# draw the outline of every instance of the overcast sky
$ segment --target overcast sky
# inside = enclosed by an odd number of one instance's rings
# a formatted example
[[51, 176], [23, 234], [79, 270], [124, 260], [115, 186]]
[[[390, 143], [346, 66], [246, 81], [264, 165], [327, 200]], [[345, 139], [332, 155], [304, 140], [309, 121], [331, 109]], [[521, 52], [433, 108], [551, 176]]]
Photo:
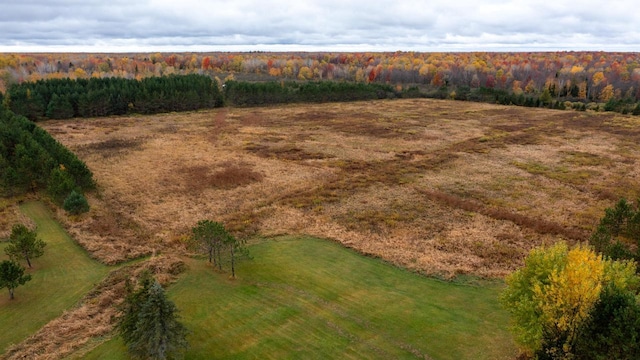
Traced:
[[575, 50], [640, 51], [640, 9], [637, 0], [572, 0], [433, 0], [429, 1], [343, 0], [298, 1], [210, 0], [0, 0], [0, 52], [47, 51], [125, 52], [170, 51], [389, 51], [504, 51]]

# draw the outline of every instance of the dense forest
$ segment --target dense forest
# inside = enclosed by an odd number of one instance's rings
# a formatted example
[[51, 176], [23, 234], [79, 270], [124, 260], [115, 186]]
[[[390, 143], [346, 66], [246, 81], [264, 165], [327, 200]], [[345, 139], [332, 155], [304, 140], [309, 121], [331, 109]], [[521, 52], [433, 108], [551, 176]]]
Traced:
[[104, 54], [0, 54], [0, 92], [4, 92], [12, 84], [54, 78], [68, 78], [76, 79], [118, 77], [132, 79], [179, 74], [205, 74], [225, 80], [231, 79], [252, 81], [261, 80], [339, 80], [382, 83], [400, 87], [418, 85], [437, 89], [443, 86], [497, 89], [520, 94], [541, 96], [546, 90], [554, 100], [606, 103], [610, 100], [636, 102], [640, 101], [640, 53], [579, 52], [459, 53], [427, 53], [405, 52], [379, 53], [257, 53]]
[[198, 75], [189, 75], [181, 76], [174, 75], [170, 76], [145, 78], [141, 80], [120, 78], [60, 79], [50, 79], [11, 85], [4, 97], [3, 104], [17, 114], [25, 116], [33, 121], [44, 118], [57, 119], [118, 115], [133, 113], [147, 114], [176, 111], [183, 111], [222, 106], [223, 99], [217, 83], [208, 76]]
[[73, 191], [81, 193], [94, 187], [93, 175], [84, 162], [78, 159], [77, 156], [57, 141], [48, 133], [29, 120], [6, 109], [0, 107], [0, 191], [9, 196], [22, 194], [31, 191], [46, 190], [55, 202], [61, 204]]

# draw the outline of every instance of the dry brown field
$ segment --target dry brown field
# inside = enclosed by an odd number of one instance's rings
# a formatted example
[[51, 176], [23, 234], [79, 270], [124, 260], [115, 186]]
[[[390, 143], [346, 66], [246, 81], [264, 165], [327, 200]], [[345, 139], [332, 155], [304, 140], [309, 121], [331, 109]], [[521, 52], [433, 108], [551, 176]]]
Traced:
[[529, 249], [563, 239], [570, 242], [586, 241], [604, 210], [622, 196], [635, 200], [640, 194], [640, 118], [616, 114], [520, 108], [477, 103], [416, 99], [345, 103], [289, 105], [259, 108], [226, 108], [200, 112], [42, 122], [41, 126], [79, 155], [93, 171], [99, 190], [90, 195], [91, 213], [66, 220], [69, 231], [95, 257], [109, 264], [146, 253], [181, 250], [195, 222], [204, 219], [219, 220], [241, 237], [270, 236], [278, 234], [308, 234], [331, 239], [364, 253], [422, 273], [446, 277], [467, 274], [499, 278], [519, 267]]

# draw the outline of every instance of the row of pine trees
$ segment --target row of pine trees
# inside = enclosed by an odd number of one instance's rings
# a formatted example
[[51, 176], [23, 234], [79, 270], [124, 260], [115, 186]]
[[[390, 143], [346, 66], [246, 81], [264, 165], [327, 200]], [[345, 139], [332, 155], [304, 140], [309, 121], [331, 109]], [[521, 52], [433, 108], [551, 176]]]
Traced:
[[11, 111], [0, 107], [0, 189], [8, 196], [23, 194], [30, 191], [46, 190], [59, 205], [73, 192], [81, 193], [95, 186], [92, 173], [83, 161], [60, 143], [44, 130], [24, 117], [15, 114]]
[[216, 81], [207, 76], [197, 75], [154, 77], [140, 80], [119, 78], [63, 79], [42, 80], [12, 85], [7, 91], [3, 99], [4, 105], [17, 114], [22, 115], [33, 121], [44, 119], [65, 119], [75, 117], [90, 117], [120, 115], [130, 113], [149, 114], [178, 111], [185, 111], [222, 106], [223, 98]]

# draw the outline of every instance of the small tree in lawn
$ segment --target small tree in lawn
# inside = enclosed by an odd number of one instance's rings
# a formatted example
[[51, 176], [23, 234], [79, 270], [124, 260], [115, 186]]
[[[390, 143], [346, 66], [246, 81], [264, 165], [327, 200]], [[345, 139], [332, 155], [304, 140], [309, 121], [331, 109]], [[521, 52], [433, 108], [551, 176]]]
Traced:
[[27, 274], [26, 276], [24, 273], [25, 269], [18, 264], [12, 261], [6, 260], [0, 262], [0, 288], [7, 288], [9, 291], [11, 301], [14, 299], [14, 289], [20, 285], [22, 285], [31, 280], [31, 276]]
[[29, 230], [27, 227], [21, 224], [17, 224], [13, 226], [10, 237], [9, 244], [5, 249], [5, 253], [12, 259], [16, 260], [20, 258], [25, 258], [30, 269], [32, 267], [31, 263], [31, 259], [39, 257], [43, 255], [46, 244], [43, 240], [39, 239], [34, 231]]
[[247, 249], [243, 247], [243, 242], [238, 240], [234, 236], [229, 235], [225, 240], [225, 244], [229, 251], [232, 276], [235, 279], [235, 263], [239, 255], [248, 255]]
[[227, 240], [231, 235], [229, 234], [221, 223], [215, 222], [208, 220], [200, 220], [192, 230], [193, 235], [192, 239], [196, 247], [208, 255], [208, 261], [222, 270], [222, 266], [221, 255], [223, 247], [227, 244]]
[[187, 330], [178, 320], [174, 303], [167, 299], [164, 291], [161, 285], [156, 280], [148, 290], [145, 301], [140, 307], [137, 313], [135, 328], [130, 334], [130, 338], [124, 340], [128, 345], [129, 352], [136, 357], [147, 359], [170, 359], [181, 358], [188, 345], [186, 338]]

